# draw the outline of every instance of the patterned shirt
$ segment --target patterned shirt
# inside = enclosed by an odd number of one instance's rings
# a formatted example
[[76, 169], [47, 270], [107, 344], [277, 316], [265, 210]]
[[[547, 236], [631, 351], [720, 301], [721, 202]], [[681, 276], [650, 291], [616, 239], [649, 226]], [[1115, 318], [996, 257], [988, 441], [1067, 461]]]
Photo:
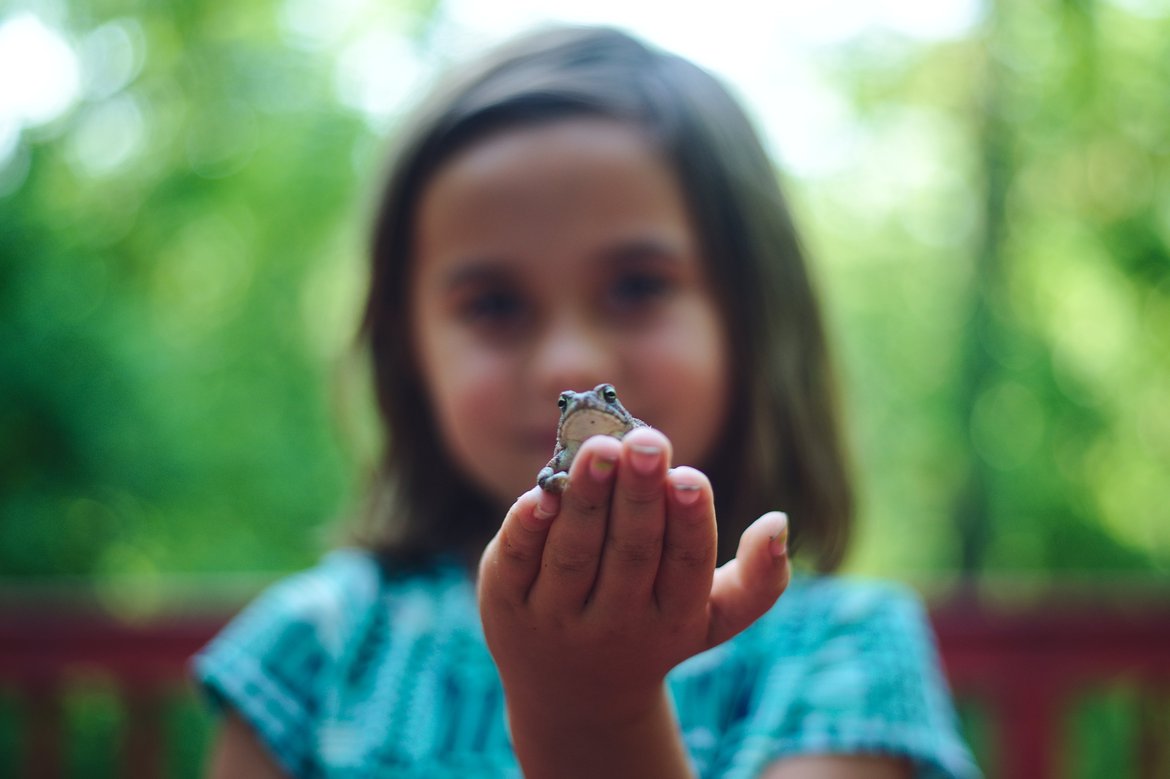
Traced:
[[[407, 576], [389, 576], [367, 552], [339, 549], [315, 568], [277, 583], [241, 613], [194, 659], [194, 676], [217, 708], [232, 707], [256, 732], [281, 767], [298, 777], [520, 777], [507, 729], [502, 688], [483, 636], [473, 583], [466, 570], [452, 563]], [[667, 676], [680, 727], [696, 774], [705, 779], [748, 779], [781, 757], [807, 753], [878, 753], [911, 758], [919, 777], [974, 777], [979, 773], [957, 730], [956, 719], [921, 603], [910, 591], [889, 584], [797, 575], [776, 606], [740, 635], [679, 665]]]

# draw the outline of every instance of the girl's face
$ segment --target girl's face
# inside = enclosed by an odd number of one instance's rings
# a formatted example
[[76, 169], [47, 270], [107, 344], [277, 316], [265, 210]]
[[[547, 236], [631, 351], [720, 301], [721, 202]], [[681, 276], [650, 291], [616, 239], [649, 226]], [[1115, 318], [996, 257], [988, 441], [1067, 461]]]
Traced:
[[665, 433], [674, 444], [674, 463], [702, 465], [722, 431], [729, 394], [727, 333], [708, 282], [697, 236], [674, 175], [651, 142], [631, 125], [608, 119], [576, 118], [491, 135], [445, 162], [423, 191], [417, 215], [410, 295], [413, 347], [447, 452], [462, 471], [504, 509], [535, 482], [536, 474], [552, 455], [558, 418], [557, 399], [562, 389], [585, 390], [605, 381], [614, 385], [629, 411]]

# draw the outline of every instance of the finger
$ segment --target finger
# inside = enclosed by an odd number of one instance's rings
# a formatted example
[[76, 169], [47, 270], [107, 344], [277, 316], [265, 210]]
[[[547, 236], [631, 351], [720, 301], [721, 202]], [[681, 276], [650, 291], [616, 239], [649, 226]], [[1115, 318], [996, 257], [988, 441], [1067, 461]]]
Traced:
[[656, 601], [664, 614], [679, 616], [705, 604], [711, 592], [713, 574], [717, 557], [717, 534], [711, 485], [705, 475], [696, 469], [682, 466], [668, 472], [667, 513], [662, 555], [655, 585]]
[[578, 452], [570, 469], [569, 484], [562, 496], [558, 518], [551, 528], [545, 546], [540, 572], [530, 595], [533, 607], [546, 612], [579, 612], [586, 602], [595, 584], [605, 536], [614, 474], [621, 450], [620, 442], [609, 436], [598, 436], [586, 441]]
[[546, 540], [551, 521], [557, 512], [559, 497], [536, 487], [520, 496], [508, 512], [499, 530], [481, 557], [479, 580], [482, 588], [486, 588], [493, 597], [501, 598], [513, 603], [524, 603], [540, 569]]
[[665, 479], [671, 455], [670, 441], [660, 432], [650, 428], [639, 428], [629, 433], [622, 441], [622, 454], [614, 487], [608, 526], [595, 593], [590, 603], [603, 610], [626, 609], [633, 603], [648, 603], [652, 597], [662, 552], [666, 512]]
[[790, 573], [787, 545], [788, 526], [786, 515], [780, 512], [769, 512], [758, 519], [743, 532], [735, 559], [718, 568], [714, 576], [709, 604], [710, 614], [708, 646], [715, 646], [740, 632], [771, 608], [788, 584]]

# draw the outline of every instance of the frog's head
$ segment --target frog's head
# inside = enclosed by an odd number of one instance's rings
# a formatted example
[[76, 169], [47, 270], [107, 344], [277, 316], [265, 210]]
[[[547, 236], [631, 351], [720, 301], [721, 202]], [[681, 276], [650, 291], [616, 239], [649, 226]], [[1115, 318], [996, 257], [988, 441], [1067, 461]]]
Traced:
[[557, 439], [564, 446], [578, 444], [590, 436], [602, 434], [620, 437], [631, 428], [642, 425], [622, 405], [612, 384], [603, 383], [591, 390], [583, 392], [566, 391], [561, 393], [557, 403], [561, 411], [561, 418]]

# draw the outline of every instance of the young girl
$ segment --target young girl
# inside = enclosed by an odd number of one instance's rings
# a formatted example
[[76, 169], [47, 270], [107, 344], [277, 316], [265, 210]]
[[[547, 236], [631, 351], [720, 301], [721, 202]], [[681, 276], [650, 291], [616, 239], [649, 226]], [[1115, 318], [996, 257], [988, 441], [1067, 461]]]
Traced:
[[[233, 622], [196, 660], [197, 678], [226, 714], [210, 766], [215, 776], [572, 777], [967, 777], [977, 772], [961, 742], [922, 608], [902, 589], [826, 576], [843, 558], [852, 505], [821, 318], [797, 237], [771, 167], [743, 112], [715, 80], [696, 66], [611, 30], [573, 28], [527, 36], [459, 75], [429, 101], [403, 135], [377, 218], [364, 327], [388, 443], [360, 542], [270, 590]], [[563, 494], [532, 486], [555, 446], [560, 391], [586, 391], [605, 381], [615, 386], [626, 409], [649, 424], [622, 438], [592, 437], [578, 450]], [[789, 549], [817, 572], [790, 574]]]

